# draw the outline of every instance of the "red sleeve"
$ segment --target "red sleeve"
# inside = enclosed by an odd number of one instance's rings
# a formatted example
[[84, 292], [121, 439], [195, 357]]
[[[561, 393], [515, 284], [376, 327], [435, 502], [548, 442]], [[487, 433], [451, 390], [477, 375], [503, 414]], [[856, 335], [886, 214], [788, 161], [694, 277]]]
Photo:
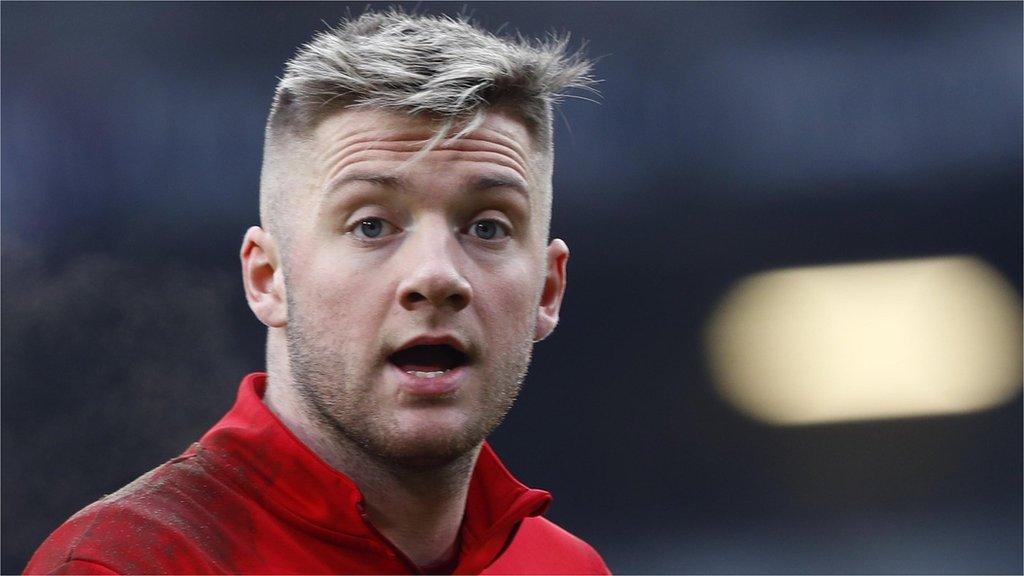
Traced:
[[72, 559], [56, 567], [50, 574], [79, 574], [102, 575], [113, 575], [118, 573], [100, 564], [84, 560], [76, 560]]

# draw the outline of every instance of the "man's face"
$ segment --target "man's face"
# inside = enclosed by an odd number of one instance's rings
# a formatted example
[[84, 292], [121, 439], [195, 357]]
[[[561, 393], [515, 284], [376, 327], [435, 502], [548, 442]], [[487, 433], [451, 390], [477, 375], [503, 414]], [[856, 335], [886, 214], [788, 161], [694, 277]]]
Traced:
[[504, 417], [516, 397], [529, 362], [533, 340], [547, 335], [555, 324], [562, 294], [567, 250], [559, 240], [547, 245], [544, 159], [521, 121], [491, 112], [481, 127], [460, 140], [447, 140], [413, 162], [409, 162], [434, 134], [435, 125], [424, 119], [369, 110], [346, 110], [323, 121], [314, 133], [307, 160], [296, 163], [296, 182], [310, 182], [311, 191], [298, 191], [288, 224], [289, 238], [283, 250], [287, 304], [286, 331], [292, 380], [308, 409], [371, 454], [402, 465], [425, 466], [448, 462], [476, 447]]

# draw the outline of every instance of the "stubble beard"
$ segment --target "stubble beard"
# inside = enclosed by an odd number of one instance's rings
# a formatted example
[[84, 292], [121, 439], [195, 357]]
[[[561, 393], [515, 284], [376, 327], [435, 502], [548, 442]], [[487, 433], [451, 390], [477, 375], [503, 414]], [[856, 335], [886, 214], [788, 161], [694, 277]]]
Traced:
[[[417, 434], [414, 438], [402, 432], [392, 415], [380, 412], [374, 394], [373, 378], [360, 375], [353, 365], [339, 352], [323, 347], [326, 335], [319, 333], [306, 322], [300, 306], [296, 306], [289, 294], [288, 303], [289, 324], [286, 333], [289, 361], [293, 384], [307, 414], [338, 442], [355, 448], [382, 465], [393, 469], [421, 470], [469, 465], [467, 459], [502, 421], [515, 401], [524, 381], [532, 353], [532, 339], [524, 337], [521, 345], [495, 359], [493, 372], [482, 377], [479, 404], [467, 423], [460, 429], [449, 434]], [[380, 367], [365, 367], [367, 373]]]

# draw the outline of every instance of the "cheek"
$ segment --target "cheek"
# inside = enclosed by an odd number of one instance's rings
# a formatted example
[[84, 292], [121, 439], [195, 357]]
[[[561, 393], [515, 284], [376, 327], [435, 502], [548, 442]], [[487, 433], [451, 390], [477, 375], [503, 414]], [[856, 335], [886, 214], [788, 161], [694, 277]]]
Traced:
[[343, 256], [337, 257], [325, 252], [311, 259], [301, 275], [294, 278], [289, 290], [293, 300], [301, 309], [305, 317], [316, 320], [317, 329], [328, 342], [340, 339], [351, 341], [353, 334], [361, 334], [365, 339], [367, 326], [378, 324], [386, 313], [390, 300], [386, 278], [372, 269], [365, 269], [358, 266], [354, 258]]
[[512, 339], [518, 340], [523, 338], [523, 334], [532, 334], [540, 293], [540, 286], [536, 278], [536, 269], [527, 262], [519, 266], [509, 267], [497, 274], [490, 274], [474, 287], [474, 295], [482, 312], [483, 320], [487, 326], [490, 334], [505, 335]]

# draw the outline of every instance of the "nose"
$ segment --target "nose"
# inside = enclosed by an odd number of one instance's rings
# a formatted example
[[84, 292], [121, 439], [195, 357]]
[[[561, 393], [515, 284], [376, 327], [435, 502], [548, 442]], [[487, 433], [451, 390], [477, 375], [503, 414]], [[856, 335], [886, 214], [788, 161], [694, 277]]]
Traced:
[[418, 234], [413, 234], [406, 246], [407, 250], [404, 259], [406, 272], [398, 287], [398, 296], [401, 306], [410, 311], [425, 307], [442, 308], [458, 311], [467, 307], [472, 298], [472, 288], [469, 282], [461, 272], [457, 262], [460, 246], [449, 230], [420, 230]]

